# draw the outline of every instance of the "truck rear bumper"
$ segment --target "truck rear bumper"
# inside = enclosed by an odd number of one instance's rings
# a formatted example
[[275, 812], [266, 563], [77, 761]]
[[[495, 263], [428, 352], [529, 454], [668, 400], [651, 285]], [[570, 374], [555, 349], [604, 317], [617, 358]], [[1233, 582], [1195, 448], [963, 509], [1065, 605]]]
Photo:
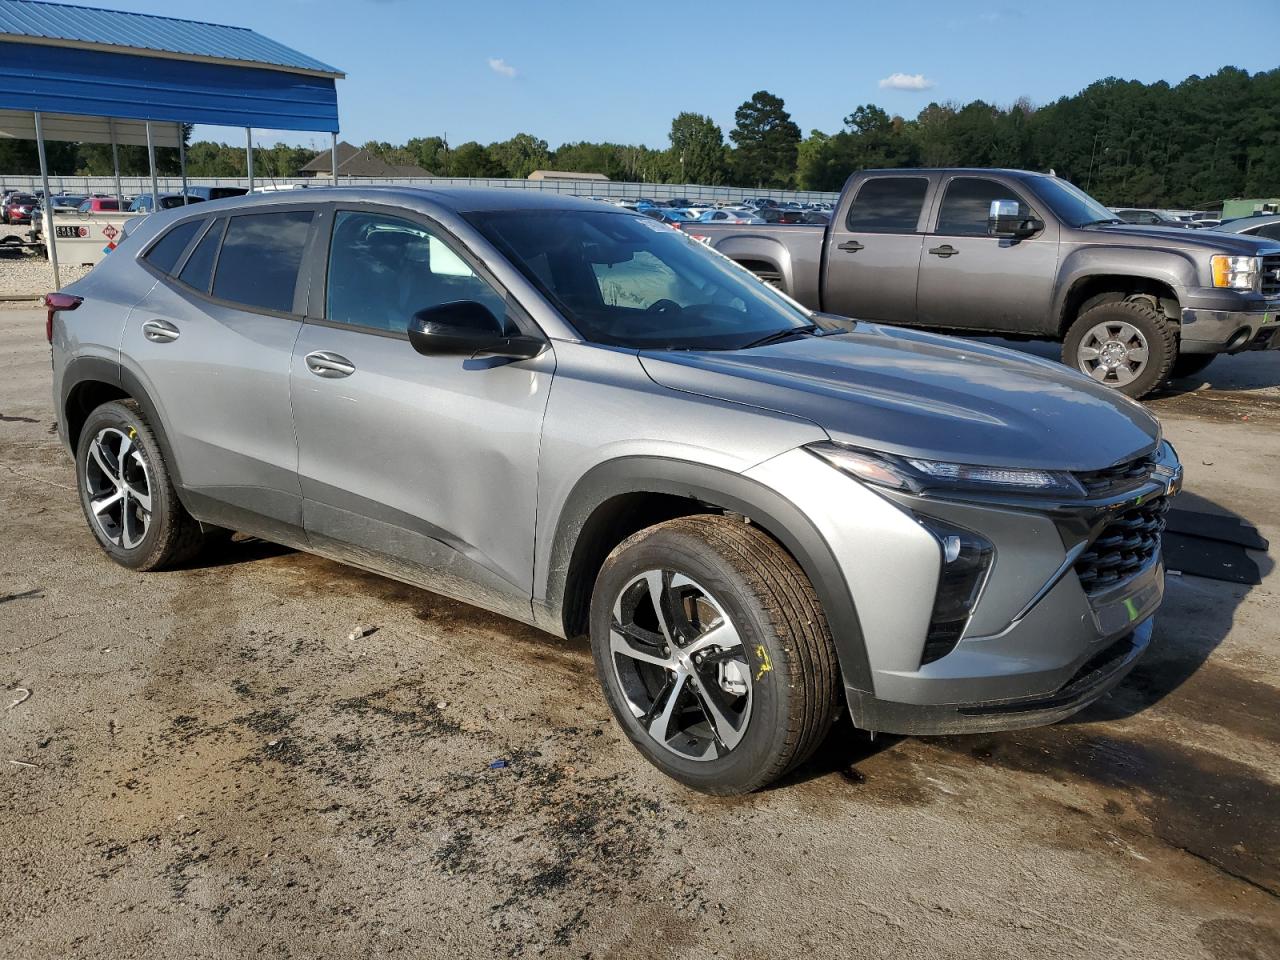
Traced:
[[1255, 307], [1252, 303], [1248, 309], [1223, 309], [1225, 305], [1183, 306], [1181, 320], [1180, 352], [1193, 354], [1239, 353], [1247, 350], [1280, 349], [1280, 300], [1260, 301]]

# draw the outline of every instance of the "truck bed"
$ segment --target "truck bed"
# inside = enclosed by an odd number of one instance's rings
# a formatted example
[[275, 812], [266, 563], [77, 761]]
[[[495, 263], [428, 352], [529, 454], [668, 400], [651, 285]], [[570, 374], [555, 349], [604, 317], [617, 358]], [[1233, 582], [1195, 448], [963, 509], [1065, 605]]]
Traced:
[[820, 273], [826, 228], [821, 225], [789, 224], [747, 225], [698, 223], [685, 227], [690, 235], [750, 269], [763, 278], [777, 285], [797, 301], [812, 309], [821, 310]]

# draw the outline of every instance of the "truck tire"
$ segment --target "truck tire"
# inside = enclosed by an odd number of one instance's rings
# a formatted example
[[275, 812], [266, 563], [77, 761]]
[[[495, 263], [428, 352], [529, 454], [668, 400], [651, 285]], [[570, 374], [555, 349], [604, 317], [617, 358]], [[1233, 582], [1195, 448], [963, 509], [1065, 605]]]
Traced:
[[762, 788], [807, 759], [827, 734], [840, 709], [838, 663], [825, 616], [810, 583], [794, 559], [769, 536], [738, 518], [709, 515], [676, 519], [640, 531], [613, 549], [598, 575], [591, 602], [590, 631], [592, 650], [605, 698], [625, 733], [649, 761], [668, 775], [694, 789], [716, 795], [742, 794]]
[[1205, 370], [1217, 356], [1216, 354], [1179, 354], [1173, 365], [1170, 375], [1170, 379], [1178, 379], [1195, 376]]
[[204, 543], [200, 526], [187, 512], [177, 497], [154, 432], [134, 401], [112, 401], [91, 411], [80, 433], [76, 454], [77, 485], [83, 510], [90, 528], [106, 555], [123, 566], [144, 572], [177, 565], [192, 558]]
[[1175, 325], [1147, 300], [1134, 299], [1103, 302], [1082, 312], [1069, 327], [1063, 346], [1063, 362], [1096, 380], [1134, 398], [1144, 397], [1168, 378], [1177, 354], [1177, 333]]

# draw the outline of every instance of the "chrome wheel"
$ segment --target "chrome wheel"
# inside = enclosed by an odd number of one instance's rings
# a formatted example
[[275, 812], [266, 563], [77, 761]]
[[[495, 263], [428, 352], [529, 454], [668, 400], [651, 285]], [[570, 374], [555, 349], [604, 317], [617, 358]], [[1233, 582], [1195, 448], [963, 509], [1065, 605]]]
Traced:
[[1087, 331], [1077, 350], [1077, 364], [1079, 369], [1101, 383], [1119, 386], [1127, 385], [1140, 375], [1148, 363], [1149, 351], [1147, 340], [1138, 328], [1124, 321], [1108, 321], [1098, 324]]
[[120, 429], [109, 427], [99, 431], [89, 446], [83, 476], [91, 517], [100, 534], [109, 542], [127, 549], [134, 549], [144, 540], [151, 523], [152, 502], [149, 468], [142, 449], [131, 437]]
[[749, 662], [740, 635], [721, 605], [702, 586], [683, 574], [667, 570], [648, 570], [628, 581], [614, 601], [610, 626], [610, 657], [615, 675], [631, 714], [654, 741], [674, 753], [691, 760], [713, 760], [736, 748], [746, 733], [752, 709], [752, 680]]

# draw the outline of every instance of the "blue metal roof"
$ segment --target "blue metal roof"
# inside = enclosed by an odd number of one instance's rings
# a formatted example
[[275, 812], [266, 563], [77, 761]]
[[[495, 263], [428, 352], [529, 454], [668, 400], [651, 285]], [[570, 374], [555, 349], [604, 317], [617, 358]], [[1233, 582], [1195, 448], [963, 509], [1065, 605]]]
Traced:
[[29, 0], [0, 0], [0, 35], [124, 48], [144, 54], [148, 51], [241, 62], [260, 66], [309, 71], [339, 77], [344, 74], [335, 68], [246, 28], [214, 24], [128, 12]]

